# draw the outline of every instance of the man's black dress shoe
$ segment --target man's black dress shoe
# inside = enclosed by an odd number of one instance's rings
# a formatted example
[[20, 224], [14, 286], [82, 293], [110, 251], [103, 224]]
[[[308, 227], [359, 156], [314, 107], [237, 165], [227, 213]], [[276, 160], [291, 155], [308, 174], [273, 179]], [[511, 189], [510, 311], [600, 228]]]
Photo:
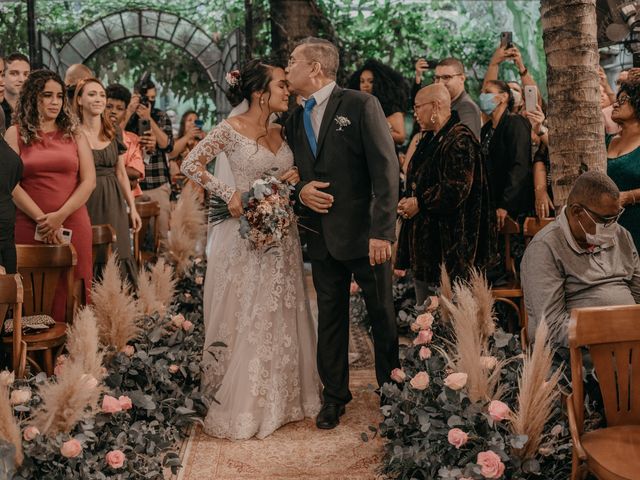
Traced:
[[316, 418], [316, 424], [317, 428], [322, 429], [332, 429], [336, 427], [339, 423], [339, 417], [345, 413], [345, 407], [343, 404], [325, 403], [322, 407]]

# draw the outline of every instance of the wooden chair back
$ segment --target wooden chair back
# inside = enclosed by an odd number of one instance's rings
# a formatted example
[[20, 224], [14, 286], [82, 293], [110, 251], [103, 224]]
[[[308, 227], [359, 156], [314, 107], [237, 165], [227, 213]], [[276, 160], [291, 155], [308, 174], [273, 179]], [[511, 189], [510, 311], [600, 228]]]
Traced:
[[571, 314], [569, 329], [569, 345], [570, 349], [573, 395], [573, 404], [580, 433], [582, 433], [584, 420], [583, 361], [582, 348], [588, 347], [598, 380], [603, 400], [607, 425], [611, 426], [635, 424], [640, 426], [640, 305], [599, 307], [574, 309]]
[[134, 234], [134, 257], [140, 266], [142, 263], [141, 244], [146, 237], [152, 219], [155, 219], [153, 223], [153, 253], [156, 254], [158, 250], [159, 236], [158, 224], [157, 219], [160, 213], [160, 207], [158, 202], [154, 201], [136, 201], [136, 208], [141, 218], [141, 229]]
[[12, 355], [12, 368], [17, 378], [23, 378], [26, 364], [26, 356], [27, 350], [26, 345], [22, 339], [22, 307], [24, 295], [22, 282], [19, 274], [8, 275], [4, 274], [0, 274], [0, 320], [3, 324], [10, 308], [13, 316]]
[[62, 245], [16, 245], [18, 271], [22, 276], [24, 292], [24, 315], [30, 315], [43, 314], [52, 315], [54, 297], [59, 280], [62, 276], [67, 283], [66, 321], [70, 323], [73, 318], [74, 306], [74, 268], [77, 263], [77, 257], [75, 249], [71, 243]]
[[537, 217], [527, 217], [524, 222], [523, 227], [523, 235], [525, 239], [525, 244], [527, 245], [539, 231], [555, 220], [555, 218], [543, 218], [541, 219]]
[[504, 252], [505, 272], [510, 272], [515, 278], [516, 274], [515, 261], [511, 254], [511, 236], [518, 234], [521, 232], [519, 224], [507, 215], [503, 226], [498, 233], [504, 237]]
[[115, 229], [109, 224], [102, 224], [100, 225], [92, 225], [92, 244], [93, 262], [94, 266], [98, 258], [107, 260], [113, 251], [113, 245], [117, 240]]

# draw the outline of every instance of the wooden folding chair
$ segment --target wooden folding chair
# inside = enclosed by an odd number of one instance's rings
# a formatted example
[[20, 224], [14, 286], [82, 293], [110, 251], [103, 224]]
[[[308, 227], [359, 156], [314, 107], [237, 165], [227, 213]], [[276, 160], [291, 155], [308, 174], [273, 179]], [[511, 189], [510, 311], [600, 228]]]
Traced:
[[26, 360], [27, 346], [22, 337], [22, 319], [23, 287], [22, 282], [19, 274], [10, 275], [0, 274], [0, 320], [3, 324], [7, 316], [7, 312], [11, 309], [13, 318], [13, 330], [11, 340], [11, 355], [12, 359], [11, 364], [16, 378], [23, 378], [26, 365]]
[[556, 218], [543, 218], [541, 219], [537, 217], [527, 217], [524, 222], [523, 227], [523, 235], [525, 239], [525, 245], [528, 245], [529, 243], [537, 233], [549, 224], [553, 222]]
[[[67, 294], [65, 318], [66, 322], [71, 324], [76, 305], [74, 294], [74, 268], [77, 263], [77, 257], [75, 249], [71, 243], [63, 245], [16, 245], [18, 271], [22, 278], [24, 295], [23, 308], [23, 316], [36, 315], [47, 315], [52, 316], [55, 293], [58, 283], [61, 278], [67, 283]], [[53, 375], [54, 358], [58, 351], [65, 344], [67, 323], [58, 323], [41, 333], [26, 334], [21, 337], [26, 343], [28, 352], [42, 352], [43, 358], [43, 368], [28, 358], [33, 365], [46, 371], [48, 375]], [[11, 339], [3, 338], [3, 344], [11, 343]]]
[[117, 238], [114, 228], [109, 224], [102, 224], [100, 225], [92, 225], [92, 242], [93, 264], [94, 268], [98, 258], [103, 259], [106, 261], [112, 253], [113, 249], [113, 244], [115, 244]]
[[492, 293], [496, 302], [500, 302], [506, 305], [516, 314], [521, 334], [521, 343], [524, 349], [527, 343], [527, 317], [521, 285], [516, 270], [515, 261], [511, 254], [511, 237], [520, 233], [520, 228], [517, 222], [507, 216], [505, 222], [502, 228], [498, 233], [504, 237], [504, 250], [503, 254], [505, 271], [507, 275], [507, 283], [496, 287], [492, 287]]
[[[145, 260], [151, 258], [157, 254], [159, 246], [159, 240], [158, 217], [160, 213], [160, 207], [158, 202], [154, 201], [136, 201], [136, 208], [141, 218], [142, 224], [141, 229], [134, 234], [134, 257], [140, 267]], [[152, 219], [154, 219], [153, 224], [153, 246], [150, 254], [143, 255], [141, 242], [144, 242]]]
[[[572, 379], [572, 392], [567, 399], [568, 417], [573, 446], [572, 480], [582, 478], [584, 468], [601, 480], [627, 480], [638, 479], [640, 475], [640, 305], [604, 307], [573, 309], [568, 330]], [[584, 432], [583, 348], [588, 348], [592, 362], [595, 368], [603, 401], [607, 427]]]

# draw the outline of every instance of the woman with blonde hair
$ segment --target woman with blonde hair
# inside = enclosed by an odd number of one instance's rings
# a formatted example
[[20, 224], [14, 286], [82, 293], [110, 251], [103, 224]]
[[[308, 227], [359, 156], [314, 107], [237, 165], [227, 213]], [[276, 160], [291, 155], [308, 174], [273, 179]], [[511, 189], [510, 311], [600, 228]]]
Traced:
[[[77, 84], [73, 106], [90, 145], [96, 170], [96, 188], [86, 203], [92, 225], [110, 224], [116, 232], [117, 239], [114, 250], [118, 255], [122, 272], [135, 284], [136, 280], [136, 271], [131, 250], [129, 227], [129, 217], [132, 227], [137, 231], [141, 226], [141, 220], [136, 208], [124, 162], [125, 147], [122, 141], [121, 133], [116, 130], [105, 111], [106, 105], [106, 90], [97, 78], [87, 78]], [[106, 258], [98, 258], [95, 263], [100, 264], [106, 263]]]

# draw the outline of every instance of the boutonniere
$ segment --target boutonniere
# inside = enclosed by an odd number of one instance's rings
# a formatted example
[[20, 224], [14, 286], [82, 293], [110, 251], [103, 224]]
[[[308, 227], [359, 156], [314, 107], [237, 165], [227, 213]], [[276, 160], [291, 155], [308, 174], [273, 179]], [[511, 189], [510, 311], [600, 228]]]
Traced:
[[334, 119], [338, 126], [339, 127], [335, 130], [338, 131], [343, 131], [343, 129], [351, 124], [351, 123], [348, 117], [338, 115]]

